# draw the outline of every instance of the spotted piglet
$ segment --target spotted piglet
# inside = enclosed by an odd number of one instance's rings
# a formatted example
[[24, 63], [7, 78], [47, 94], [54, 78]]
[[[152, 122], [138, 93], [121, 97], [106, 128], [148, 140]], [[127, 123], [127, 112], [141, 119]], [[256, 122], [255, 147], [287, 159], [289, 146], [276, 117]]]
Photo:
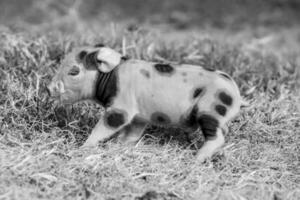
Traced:
[[192, 132], [200, 128], [205, 138], [204, 144], [197, 154], [200, 162], [211, 155], [224, 144], [223, 130], [227, 130], [226, 125], [230, 120], [238, 114], [242, 101], [238, 87], [231, 77], [224, 72], [206, 69], [200, 66], [181, 64], [166, 64], [149, 62], [142, 60], [127, 59], [113, 49], [101, 45], [96, 47], [84, 47], [75, 49], [65, 57], [59, 70], [48, 87], [49, 93], [62, 103], [73, 103], [83, 100], [93, 100], [101, 104], [106, 109], [104, 114], [92, 131], [84, 146], [94, 146], [100, 141], [105, 141], [118, 133], [123, 142], [135, 142], [140, 139], [144, 129], [148, 123], [161, 126], [177, 126]]

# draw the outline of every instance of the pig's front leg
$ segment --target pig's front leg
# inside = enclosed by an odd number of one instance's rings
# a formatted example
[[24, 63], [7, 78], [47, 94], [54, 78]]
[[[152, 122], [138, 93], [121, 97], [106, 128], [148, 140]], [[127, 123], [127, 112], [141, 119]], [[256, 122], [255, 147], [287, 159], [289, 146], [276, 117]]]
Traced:
[[131, 124], [126, 125], [122, 130], [120, 130], [119, 138], [123, 143], [130, 144], [134, 144], [138, 142], [138, 141], [141, 137], [147, 124], [146, 121], [138, 117], [134, 117], [130, 123]]
[[94, 146], [98, 144], [98, 142], [103, 141], [109, 139], [116, 133], [129, 123], [132, 119], [134, 115], [131, 113], [129, 113], [124, 110], [114, 108], [116, 109], [110, 109], [106, 111], [105, 111], [104, 115], [99, 121], [92, 131], [91, 135], [89, 137], [86, 141], [83, 146], [85, 147], [88, 146]]

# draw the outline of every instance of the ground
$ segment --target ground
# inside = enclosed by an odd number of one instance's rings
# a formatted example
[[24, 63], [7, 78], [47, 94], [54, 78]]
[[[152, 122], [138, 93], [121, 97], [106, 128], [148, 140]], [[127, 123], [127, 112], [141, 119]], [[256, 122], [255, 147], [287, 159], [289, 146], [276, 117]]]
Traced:
[[[247, 5], [250, 10], [244, 13], [243, 6], [239, 5], [240, 11], [224, 17], [224, 11], [205, 1], [205, 7], [189, 5], [178, 11], [182, 6], [178, 0], [173, 4], [165, 0], [163, 6], [147, 2], [146, 8], [136, 2], [123, 5], [120, 1], [116, 1], [119, 6], [111, 5], [103, 5], [102, 9], [111, 11], [90, 17], [89, 12], [80, 11], [82, 1], [69, 5], [69, 1], [63, 6], [54, 1], [32, 4], [31, 0], [25, 0], [27, 6], [14, 1], [14, 5], [7, 5], [2, 13], [0, 31], [0, 199], [105, 199], [109, 200], [128, 199], [146, 200], [153, 199], [300, 199], [300, 31], [298, 19], [293, 13], [298, 7], [297, 1], [289, 0], [287, 5], [279, 0], [270, 0], [265, 12], [262, 6], [250, 17], [252, 4]], [[201, 132], [196, 132], [190, 142], [183, 131], [149, 126], [142, 140], [136, 146], [125, 146], [116, 141], [109, 141], [96, 148], [83, 149], [79, 146], [86, 140], [93, 127], [101, 116], [102, 107], [90, 102], [84, 102], [69, 106], [54, 105], [48, 97], [45, 88], [59, 65], [61, 58], [75, 46], [86, 44], [92, 45], [98, 43], [104, 43], [132, 57], [146, 60], [197, 64], [222, 70], [230, 74], [236, 81], [244, 98], [250, 102], [250, 106], [242, 110], [238, 117], [230, 122], [225, 147], [204, 163], [198, 163], [195, 156], [196, 150], [201, 144]], [[119, 14], [119, 10], [137, 11], [136, 15], [130, 16], [126, 12]], [[161, 14], [144, 12], [152, 9], [160, 9]], [[96, 1], [90, 1], [84, 7], [93, 7]], [[215, 11], [216, 17], [202, 7]], [[202, 10], [202, 14], [195, 14], [198, 8]], [[0, 6], [6, 5], [4, 0]]]

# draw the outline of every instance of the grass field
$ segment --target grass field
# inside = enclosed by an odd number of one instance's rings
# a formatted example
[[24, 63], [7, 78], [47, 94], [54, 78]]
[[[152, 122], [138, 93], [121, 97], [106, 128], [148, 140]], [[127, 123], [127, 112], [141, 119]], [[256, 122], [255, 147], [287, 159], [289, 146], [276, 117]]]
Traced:
[[[147, 2], [150, 8], [170, 11], [168, 15], [143, 13], [146, 6], [139, 5], [137, 15], [130, 18], [128, 13], [117, 16], [109, 15], [115, 12], [101, 13], [93, 18], [88, 15], [93, 12], [79, 11], [82, 5], [69, 5], [45, 4], [26, 0], [29, 6], [16, 4], [7, 6], [6, 13], [2, 12], [0, 32], [0, 199], [105, 199], [109, 200], [130, 199], [142, 200], [163, 199], [169, 200], [190, 199], [260, 199], [285, 200], [300, 199], [300, 30], [298, 19], [293, 14], [296, 3], [283, 7], [281, 11], [266, 8], [269, 12], [254, 13], [250, 20], [241, 12], [236, 12], [222, 20], [209, 16], [201, 21], [192, 4], [179, 12], [177, 8], [182, 6], [179, 2], [172, 4], [168, 1], [161, 7]], [[229, 73], [237, 82], [243, 95], [250, 103], [230, 125], [224, 148], [204, 163], [198, 163], [195, 158], [196, 149], [201, 145], [201, 134], [196, 133], [192, 143], [187, 142], [185, 134], [181, 130], [160, 128], [149, 126], [142, 140], [135, 146], [125, 146], [115, 141], [110, 141], [96, 148], [80, 149], [80, 145], [86, 140], [93, 127], [101, 116], [102, 107], [85, 101], [68, 107], [53, 105], [45, 91], [45, 86], [54, 74], [62, 57], [75, 46], [86, 44], [92, 45], [100, 42], [104, 43], [134, 58], [149, 60], [197, 64], [219, 69]], [[111, 5], [105, 5], [112, 11], [127, 9], [129, 13], [133, 11], [131, 3], [117, 9]], [[279, 3], [284, 1], [272, 1]]]

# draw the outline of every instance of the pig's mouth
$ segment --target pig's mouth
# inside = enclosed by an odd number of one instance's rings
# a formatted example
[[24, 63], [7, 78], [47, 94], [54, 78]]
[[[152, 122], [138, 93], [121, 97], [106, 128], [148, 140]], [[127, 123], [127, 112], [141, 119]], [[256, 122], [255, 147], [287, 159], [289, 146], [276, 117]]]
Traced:
[[48, 98], [48, 102], [54, 105], [62, 105], [63, 104], [61, 99], [60, 96], [51, 96]]
[[67, 100], [65, 96], [64, 98], [65, 94], [61, 94], [57, 93], [56, 94], [52, 94], [50, 97], [49, 95], [48, 102], [54, 105], [59, 106], [66, 104], [67, 104], [68, 101]]
[[55, 92], [52, 93], [48, 92], [48, 102], [54, 105], [68, 105], [72, 104], [77, 101], [77, 99], [75, 93], [71, 90], [65, 90], [63, 93]]
[[78, 101], [75, 97], [75, 96], [70, 90], [69, 92], [65, 91], [64, 93], [58, 94], [57, 95], [53, 97], [54, 103], [58, 104], [59, 105], [70, 105]]

